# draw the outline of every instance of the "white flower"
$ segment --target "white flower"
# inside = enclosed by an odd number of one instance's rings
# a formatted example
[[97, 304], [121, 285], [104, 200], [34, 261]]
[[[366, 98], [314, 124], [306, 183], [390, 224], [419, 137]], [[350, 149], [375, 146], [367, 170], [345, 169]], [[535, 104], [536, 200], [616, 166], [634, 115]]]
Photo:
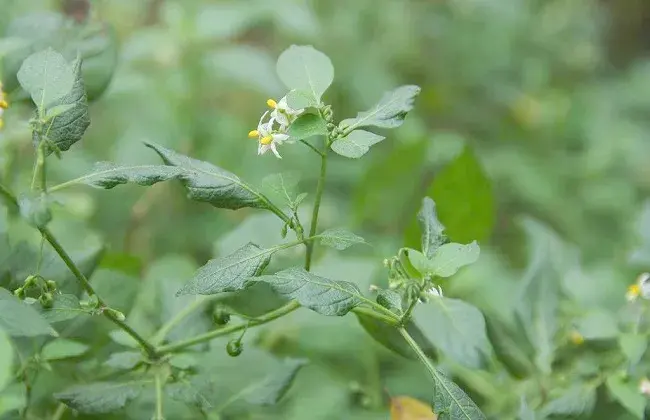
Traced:
[[646, 378], [644, 378], [640, 381], [639, 386], [639, 392], [647, 396], [650, 396], [650, 381]]
[[274, 110], [271, 112], [271, 118], [278, 122], [280, 126], [280, 131], [285, 132], [289, 126], [305, 109], [294, 109], [288, 106], [286, 96], [285, 96], [277, 103], [272, 99], [267, 100], [267, 105]]
[[443, 294], [442, 290], [440, 286], [437, 286], [437, 289], [436, 287], [432, 287], [429, 289], [427, 291], [428, 294], [433, 296], [436, 297], [444, 297]]
[[268, 122], [263, 122], [264, 118], [268, 115], [269, 111], [266, 111], [261, 117], [256, 130], [249, 132], [248, 136], [252, 138], [257, 137], [259, 142], [258, 149], [258, 155], [261, 155], [271, 150], [277, 158], [282, 158], [277, 149], [277, 146], [281, 145], [286, 142], [289, 143], [290, 136], [279, 131], [272, 129], [275, 122], [274, 118], [270, 118]]

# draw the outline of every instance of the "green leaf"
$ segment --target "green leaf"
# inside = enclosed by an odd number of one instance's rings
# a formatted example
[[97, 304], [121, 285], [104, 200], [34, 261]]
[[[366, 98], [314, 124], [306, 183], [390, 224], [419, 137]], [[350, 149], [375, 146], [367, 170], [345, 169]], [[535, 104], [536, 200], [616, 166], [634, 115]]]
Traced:
[[134, 351], [126, 351], [122, 352], [112, 353], [109, 357], [103, 364], [114, 369], [123, 370], [130, 370], [142, 361], [142, 353]]
[[493, 227], [495, 215], [494, 202], [491, 185], [480, 164], [470, 148], [466, 147], [464, 151], [435, 177], [428, 194], [436, 203], [438, 217], [444, 226], [447, 235], [453, 242], [467, 243], [473, 240], [481, 241], [487, 238]]
[[596, 392], [595, 388], [582, 385], [576, 385], [565, 391], [562, 395], [546, 404], [542, 410], [545, 416], [556, 415], [569, 416], [573, 418], [580, 416], [589, 416], [593, 411], [596, 401]]
[[275, 198], [274, 196], [286, 202], [291, 206], [295, 203], [296, 191], [300, 177], [299, 172], [295, 171], [291, 172], [287, 172], [268, 175], [262, 181], [263, 191], [266, 193], [272, 193], [271, 197]]
[[57, 360], [80, 356], [84, 354], [88, 351], [89, 347], [88, 345], [76, 341], [60, 338], [50, 342], [44, 346], [41, 352], [41, 358], [48, 361]]
[[459, 420], [463, 419], [470, 420], [483, 420], [487, 418], [476, 405], [465, 393], [462, 389], [440, 372], [432, 372], [435, 383], [433, 401], [434, 412], [438, 415], [438, 420]]
[[355, 130], [362, 127], [373, 126], [383, 128], [395, 128], [401, 126], [408, 112], [412, 110], [415, 98], [421, 91], [420, 87], [413, 85], [405, 85], [385, 93], [380, 101], [371, 109], [365, 112], [361, 112], [354, 118], [344, 120], [340, 123], [340, 127], [347, 131]]
[[303, 366], [307, 364], [307, 360], [301, 359], [286, 359], [278, 369], [247, 390], [246, 395], [246, 401], [252, 404], [266, 406], [276, 404], [286, 393], [290, 387], [299, 371]]
[[[46, 124], [43, 132], [34, 131], [33, 138], [35, 144], [39, 144], [44, 138], [55, 144], [59, 150], [65, 151], [82, 138], [90, 123], [87, 97], [81, 73], [81, 62], [78, 58], [72, 65], [74, 77], [74, 83], [71, 90], [65, 95], [51, 102], [47, 108], [49, 110], [53, 108], [60, 109], [70, 107], [55, 117], [51, 118]], [[48, 152], [52, 152], [51, 147], [48, 145]], [[45, 116], [52, 112], [48, 111]]]
[[332, 228], [324, 231], [317, 235], [320, 239], [320, 243], [325, 246], [331, 247], [337, 250], [344, 250], [355, 244], [367, 244], [367, 242], [361, 237], [344, 229], [338, 228]]
[[286, 97], [287, 99], [287, 103], [291, 108], [296, 109], [301, 109], [311, 107], [316, 107], [319, 105], [318, 101], [314, 98], [312, 92], [294, 89], [287, 93]]
[[193, 175], [185, 171], [181, 168], [171, 166], [159, 165], [121, 166], [108, 162], [97, 162], [94, 167], [92, 172], [74, 180], [75, 183], [82, 183], [97, 188], [110, 189], [118, 185], [132, 183], [143, 186], [150, 186], [159, 182], [175, 179], [179, 179], [184, 175], [189, 176]]
[[12, 336], [19, 336], [30, 337], [42, 335], [48, 335], [57, 336], [58, 334], [42, 316], [32, 307], [26, 304], [17, 298], [6, 289], [0, 288], [0, 328], [4, 328], [5, 332]]
[[421, 248], [422, 252], [427, 258], [431, 258], [436, 250], [445, 243], [447, 239], [444, 233], [445, 228], [438, 219], [436, 212], [436, 206], [433, 200], [428, 197], [424, 197], [421, 207], [417, 215], [417, 219], [421, 233]]
[[108, 334], [111, 339], [116, 343], [126, 347], [139, 348], [138, 342], [130, 335], [121, 329], [117, 329], [112, 331]]
[[125, 383], [101, 382], [78, 385], [59, 393], [54, 394], [54, 398], [62, 402], [71, 408], [77, 410], [82, 413], [92, 414], [109, 413], [120, 409], [140, 394], [142, 388], [146, 381], [134, 381]]
[[147, 141], [146, 145], [156, 151], [166, 164], [183, 169], [185, 173], [181, 179], [181, 181], [187, 189], [190, 198], [197, 201], [207, 202], [218, 208], [237, 209], [245, 207], [267, 208], [268, 202], [264, 197], [242, 181], [235, 175], [207, 162], [198, 160], [179, 154], [174, 151]]
[[532, 351], [528, 352], [529, 349], [520, 345], [521, 340], [527, 340], [523, 334], [519, 334], [511, 328], [498, 320], [492, 316], [485, 316], [487, 335], [494, 351], [495, 355], [513, 377], [520, 379], [526, 378], [534, 372], [535, 368], [532, 362]]
[[629, 333], [624, 333], [619, 336], [619, 345], [631, 366], [635, 366], [640, 362], [648, 347], [648, 337], [644, 335]]
[[417, 305], [414, 311], [414, 321], [428, 339], [444, 352], [446, 356], [466, 366], [476, 368], [482, 365], [486, 357], [490, 352], [490, 346], [486, 333], [485, 321], [481, 312], [473, 306], [460, 300], [441, 297], [433, 297], [428, 303]]
[[25, 59], [18, 73], [18, 79], [21, 85], [31, 96], [38, 109], [40, 114], [44, 115], [46, 109], [56, 101], [68, 94], [72, 90], [75, 79], [75, 73], [63, 56], [51, 48], [35, 53]]
[[303, 306], [323, 315], [332, 316], [341, 316], [346, 314], [352, 309], [368, 299], [363, 296], [356, 285], [349, 282], [332, 280], [315, 275], [301, 268], [294, 267], [278, 272], [273, 275], [267, 275], [252, 279], [249, 281], [262, 281], [267, 283], [280, 295], [296, 300]]
[[337, 139], [332, 143], [331, 148], [339, 155], [350, 158], [359, 158], [368, 152], [370, 147], [371, 146], [383, 140], [385, 137], [363, 130], [357, 130], [352, 132], [345, 137]]
[[205, 411], [211, 408], [212, 404], [208, 400], [203, 394], [199, 388], [187, 380], [182, 379], [178, 382], [166, 385], [164, 389], [167, 395], [171, 398], [177, 401], [183, 402], [191, 406], [195, 406]]
[[612, 375], [607, 378], [606, 385], [609, 392], [621, 405], [636, 417], [640, 419], [643, 418], [644, 412], [646, 405], [646, 397], [639, 392], [636, 384], [626, 382], [620, 377], [616, 375]]
[[326, 55], [310, 46], [302, 46], [292, 45], [279, 56], [277, 63], [277, 72], [280, 79], [289, 89], [294, 89], [308, 93], [309, 100], [318, 104], [323, 94], [332, 83], [334, 76], [334, 69], [330, 60]]
[[475, 240], [469, 244], [465, 245], [454, 243], [445, 244], [439, 247], [434, 253], [429, 263], [431, 274], [441, 277], [449, 277], [455, 274], [462, 267], [476, 262], [479, 256], [480, 249]]
[[19, 210], [22, 217], [32, 226], [38, 228], [43, 228], [52, 220], [52, 215], [49, 206], [49, 198], [44, 194], [40, 194], [33, 196], [23, 195], [19, 197]]
[[80, 306], [79, 300], [76, 296], [69, 294], [54, 294], [53, 300], [53, 304], [51, 308], [43, 308], [39, 305], [41, 316], [50, 323], [54, 323], [69, 320], [74, 318], [81, 314], [90, 314], [90, 310]]
[[14, 350], [8, 334], [0, 326], [0, 392], [11, 381], [13, 369]]
[[247, 287], [247, 280], [252, 277], [258, 276], [269, 263], [271, 255], [276, 249], [263, 249], [250, 242], [230, 255], [210, 260], [196, 272], [195, 276], [182, 288], [177, 292], [177, 296], [189, 294], [201, 294], [205, 295], [242, 290]]
[[[366, 332], [377, 342], [388, 349], [405, 358], [417, 361], [417, 357], [413, 351], [396, 328], [372, 317], [359, 312], [354, 312], [359, 322]], [[438, 357], [435, 347], [424, 336], [421, 330], [410, 320], [406, 326], [406, 330], [418, 344], [429, 358], [435, 361]]]
[[376, 300], [380, 305], [399, 314], [403, 313], [402, 312], [402, 296], [398, 293], [392, 290], [383, 289], [378, 292]]
[[617, 322], [609, 312], [602, 310], [593, 310], [583, 315], [577, 322], [576, 329], [586, 340], [602, 340], [613, 339], [618, 336], [618, 327]]
[[327, 135], [328, 133], [325, 122], [318, 114], [305, 113], [297, 118], [289, 127], [288, 133], [293, 139], [300, 140], [319, 135]]

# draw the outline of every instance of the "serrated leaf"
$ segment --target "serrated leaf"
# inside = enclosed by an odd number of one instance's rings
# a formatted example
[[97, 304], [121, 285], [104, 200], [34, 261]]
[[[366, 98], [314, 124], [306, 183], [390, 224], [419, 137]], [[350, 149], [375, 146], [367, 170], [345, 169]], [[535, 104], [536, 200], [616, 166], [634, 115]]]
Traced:
[[461, 388], [439, 371], [430, 372], [434, 379], [435, 384], [434, 388], [433, 405], [434, 411], [438, 416], [438, 420], [486, 420], [485, 416], [478, 407], [465, 393]]
[[142, 353], [134, 351], [126, 351], [122, 352], [112, 353], [109, 357], [103, 364], [114, 369], [125, 370], [130, 370], [142, 361]]
[[171, 398], [177, 401], [183, 402], [189, 405], [198, 407], [203, 410], [207, 410], [212, 407], [211, 403], [207, 399], [200, 390], [199, 388], [195, 387], [192, 383], [185, 380], [182, 380], [178, 382], [166, 385], [164, 389], [167, 395]]
[[353, 131], [345, 137], [337, 139], [332, 143], [331, 148], [339, 155], [350, 158], [359, 158], [368, 152], [371, 146], [382, 141], [385, 137], [363, 130], [356, 130]]
[[320, 243], [325, 246], [331, 247], [338, 250], [344, 250], [355, 244], [366, 244], [367, 242], [361, 237], [353, 233], [341, 228], [334, 228], [332, 229], [328, 229], [317, 235], [320, 239]]
[[145, 142], [146, 146], [157, 152], [164, 162], [168, 165], [184, 169], [186, 173], [180, 180], [187, 189], [189, 198], [198, 201], [207, 202], [218, 208], [237, 209], [245, 207], [266, 208], [268, 203], [262, 195], [243, 182], [235, 175], [212, 164], [185, 156], [159, 145], [149, 142]]
[[405, 85], [385, 93], [380, 101], [372, 108], [365, 112], [361, 112], [354, 118], [346, 119], [341, 122], [340, 127], [347, 131], [355, 130], [362, 127], [373, 126], [383, 128], [395, 128], [400, 126], [403, 122], [408, 112], [412, 110], [415, 98], [421, 91], [420, 87], [413, 85]]
[[476, 307], [460, 300], [441, 297], [433, 297], [428, 303], [417, 305], [414, 311], [414, 321], [428, 339], [444, 352], [446, 356], [466, 366], [476, 368], [482, 365], [486, 357], [490, 352], [490, 346], [486, 333], [485, 321], [482, 314]]
[[71, 340], [62, 338], [60, 338], [46, 344], [41, 351], [41, 358], [48, 361], [59, 360], [68, 358], [81, 356], [87, 352], [90, 347], [86, 344]]
[[21, 301], [6, 289], [0, 288], [0, 328], [2, 328], [11, 336], [19, 336], [30, 337], [42, 335], [48, 335], [57, 336], [58, 334], [42, 316], [32, 307]]
[[23, 195], [19, 197], [19, 210], [22, 217], [32, 226], [38, 228], [43, 228], [51, 221], [52, 217], [49, 205], [49, 198], [44, 194], [40, 194], [33, 196]]
[[402, 296], [398, 293], [392, 290], [383, 289], [378, 292], [376, 300], [379, 304], [388, 309], [394, 311], [400, 315], [402, 311]]
[[391, 415], [390, 420], [436, 420], [437, 416], [433, 412], [431, 406], [409, 396], [400, 396], [391, 398], [390, 403], [390, 411]]
[[17, 76], [21, 85], [31, 96], [40, 113], [44, 114], [45, 109], [61, 98], [68, 94], [72, 90], [75, 79], [75, 75], [73, 70], [63, 56], [51, 48], [32, 54], [24, 60]]
[[648, 337], [644, 335], [629, 333], [619, 335], [619, 345], [631, 366], [634, 366], [640, 362], [648, 347]]
[[303, 359], [286, 359], [278, 369], [261, 380], [246, 392], [246, 401], [252, 404], [266, 406], [276, 404], [286, 393], [292, 384], [300, 369], [308, 362]]
[[148, 381], [134, 381], [130, 382], [119, 383], [109, 382], [101, 382], [78, 385], [59, 393], [54, 394], [54, 398], [62, 402], [71, 408], [77, 410], [82, 413], [93, 414], [109, 413], [121, 409], [129, 402], [137, 397], [140, 393], [143, 386]]
[[12, 377], [13, 367], [14, 351], [9, 336], [1, 326], [0, 328], [0, 392], [9, 383]]
[[[36, 131], [33, 132], [33, 140], [37, 146], [44, 138], [55, 144], [59, 150], [65, 151], [82, 138], [86, 130], [90, 124], [90, 119], [88, 111], [88, 103], [83, 80], [81, 73], [81, 62], [78, 58], [72, 66], [75, 79], [71, 90], [65, 95], [55, 100], [49, 104], [47, 108], [66, 106], [70, 105], [71, 107], [47, 122], [43, 134]], [[53, 151], [49, 145], [46, 152], [50, 153]]]
[[334, 316], [343, 316], [352, 309], [368, 299], [363, 296], [355, 284], [343, 281], [336, 281], [315, 275], [301, 268], [294, 267], [278, 272], [273, 275], [267, 275], [251, 279], [251, 281], [262, 281], [267, 283], [280, 295], [296, 300], [303, 306], [323, 315]]
[[429, 262], [429, 266], [432, 274], [441, 277], [449, 277], [455, 274], [462, 267], [476, 262], [480, 253], [480, 249], [475, 240], [469, 244], [465, 245], [454, 243], [445, 244], [439, 247], [434, 253]]
[[194, 277], [181, 289], [177, 292], [177, 296], [189, 294], [201, 294], [205, 295], [242, 290], [247, 287], [247, 280], [260, 274], [269, 263], [271, 255], [276, 249], [263, 249], [250, 242], [232, 254], [209, 261], [197, 271]]
[[79, 299], [75, 296], [70, 294], [54, 294], [53, 300], [53, 304], [51, 308], [43, 308], [39, 305], [40, 312], [41, 316], [49, 322], [52, 323], [64, 321], [74, 318], [81, 314], [89, 314], [90, 310], [80, 307]]
[[421, 233], [421, 248], [422, 252], [427, 258], [431, 258], [436, 250], [446, 242], [446, 235], [443, 233], [445, 228], [438, 219], [436, 211], [436, 206], [433, 200], [428, 197], [424, 197], [421, 207], [417, 215], [417, 219]]
[[288, 133], [293, 139], [298, 140], [305, 139], [313, 136], [322, 135], [326, 135], [328, 134], [325, 121], [319, 116], [321, 115], [306, 113], [297, 118], [289, 127]]
[[279, 56], [277, 63], [277, 72], [280, 79], [289, 89], [294, 89], [308, 93], [310, 101], [319, 104], [323, 94], [331, 84], [334, 77], [334, 69], [330, 60], [326, 55], [310, 46], [302, 46], [292, 45]]
[[626, 409], [636, 417], [640, 419], [643, 418], [646, 405], [646, 397], [640, 393], [636, 384], [626, 382], [620, 377], [616, 375], [612, 375], [607, 378], [606, 383], [607, 388], [611, 396], [612, 396]]
[[589, 416], [593, 411], [596, 401], [596, 392], [595, 388], [582, 385], [577, 385], [565, 391], [561, 396], [548, 402], [541, 411], [545, 416], [556, 415], [568, 416], [573, 418], [581, 416]]
[[436, 203], [437, 214], [440, 221], [445, 227], [445, 231], [450, 240], [461, 243], [468, 243], [473, 240], [481, 241], [488, 237], [494, 224], [495, 215], [494, 200], [490, 181], [485, 174], [480, 163], [470, 148], [466, 147], [463, 152], [439, 173], [435, 177], [428, 194]]

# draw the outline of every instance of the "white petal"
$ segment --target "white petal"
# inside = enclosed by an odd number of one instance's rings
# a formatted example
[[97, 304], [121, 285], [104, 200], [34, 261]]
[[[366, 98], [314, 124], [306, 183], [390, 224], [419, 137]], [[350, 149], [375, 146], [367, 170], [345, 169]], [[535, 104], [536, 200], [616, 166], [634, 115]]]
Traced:
[[274, 142], [270, 144], [270, 148], [277, 158], [282, 159], [281, 155], [278, 153], [275, 142]]
[[262, 116], [259, 121], [258, 126], [258, 127], [262, 126], [262, 122], [263, 120], [269, 112], [268, 109]]
[[284, 97], [280, 99], [278, 103], [276, 108], [283, 109], [289, 109], [287, 103], [287, 99], [285, 95]]
[[258, 155], [260, 155], [264, 154], [269, 150], [271, 149], [271, 145], [264, 145], [260, 143], [258, 149]]
[[274, 134], [272, 135], [273, 141], [273, 143], [276, 143], [281, 144], [289, 138], [290, 136], [286, 134]]
[[279, 123], [281, 127], [285, 126], [285, 127], [289, 125], [290, 122], [288, 116], [285, 114], [276, 110], [275, 111], [273, 116], [278, 123]]

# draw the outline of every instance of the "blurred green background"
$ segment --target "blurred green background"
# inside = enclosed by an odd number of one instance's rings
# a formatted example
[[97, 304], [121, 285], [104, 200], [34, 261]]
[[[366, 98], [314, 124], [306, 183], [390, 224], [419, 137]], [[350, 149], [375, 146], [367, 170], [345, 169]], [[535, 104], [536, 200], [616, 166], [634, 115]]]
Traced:
[[[381, 259], [392, 256], [405, 241], [423, 196], [430, 194], [437, 175], [468, 145], [488, 177], [495, 211], [474, 207], [476, 219], [488, 217], [491, 227], [481, 241], [481, 260], [444, 285], [445, 294], [472, 302], [490, 316], [507, 318], [518, 303], [516, 290], [537, 247], [548, 247], [551, 265], [577, 250], [581, 256], [557, 269], [561, 287], [554, 334], [557, 343], [564, 343], [576, 320], [594, 307], [616, 313], [624, 304], [626, 287], [650, 262], [650, 249], [642, 241], [650, 235], [650, 222], [640, 223], [650, 187], [650, 3], [645, 0], [610, 1], [564, 0], [256, 0], [246, 1], [170, 0], [91, 0], [88, 20], [103, 25], [101, 54], [89, 53], [87, 82], [98, 88], [91, 109], [91, 125], [84, 139], [58, 160], [50, 158], [49, 176], [53, 184], [89, 172], [94, 162], [158, 163], [158, 159], [141, 141], [150, 140], [220, 166], [257, 185], [266, 174], [289, 170], [300, 172], [300, 189], [313, 195], [318, 157], [301, 146], [283, 147], [281, 161], [268, 154], [258, 158], [256, 143], [245, 136], [255, 126], [268, 98], [278, 98], [286, 93], [275, 72], [275, 59], [290, 44], [310, 44], [329, 55], [335, 67], [335, 81], [325, 97], [341, 120], [377, 103], [383, 92], [404, 84], [418, 84], [423, 90], [404, 124], [358, 162], [332, 155], [320, 227], [346, 227], [369, 240], [374, 246], [343, 254], [318, 249], [315, 272], [357, 282], [364, 291], [372, 284], [386, 284]], [[121, 186], [110, 192], [77, 188], [61, 193], [52, 228], [66, 245], [79, 253], [105, 243], [108, 248], [92, 281], [103, 284], [108, 301], [128, 313], [151, 282], [185, 281], [196, 267], [251, 240], [263, 246], [280, 242], [280, 225], [272, 215], [249, 209], [234, 212], [187, 201], [179, 184], [167, 183], [148, 188]], [[270, 410], [250, 410], [231, 418], [333, 419], [387, 419], [386, 395], [411, 395], [428, 401], [430, 386], [420, 367], [389, 353], [370, 339], [352, 316], [333, 320], [302, 311], [286, 320], [260, 328], [258, 346], [276, 353], [307, 356], [312, 359], [283, 404]], [[19, 191], [30, 187], [33, 153], [27, 123], [31, 110], [20, 101], [9, 60], [4, 60], [4, 81], [13, 101], [0, 140], [1, 179]], [[519, 404], [518, 382], [494, 364], [480, 371], [456, 371], [461, 383], [491, 418], [515, 418]], [[10, 35], [15, 19], [32, 12], [56, 11], [83, 17], [84, 1], [3, 0], [0, 6], [0, 34]], [[206, 357], [228, 384], [243, 375], [237, 366], [264, 364], [269, 353], [251, 349], [234, 363], [223, 351], [224, 342], [215, 342]], [[38, 241], [27, 227], [7, 224], [3, 216], [0, 226], [14, 240]], [[627, 418], [620, 406], [604, 395], [598, 402], [612, 409], [592, 418]], [[39, 398], [43, 414], [53, 407], [47, 397], [55, 382], [46, 373]], [[146, 402], [133, 405], [128, 418], [148, 418]], [[100, 360], [110, 342], [97, 338]], [[162, 288], [165, 299], [173, 299], [174, 288]], [[175, 418], [194, 418], [180, 407]], [[74, 372], [66, 372], [66, 381], [77, 382]], [[164, 310], [152, 303], [151, 312]]]

